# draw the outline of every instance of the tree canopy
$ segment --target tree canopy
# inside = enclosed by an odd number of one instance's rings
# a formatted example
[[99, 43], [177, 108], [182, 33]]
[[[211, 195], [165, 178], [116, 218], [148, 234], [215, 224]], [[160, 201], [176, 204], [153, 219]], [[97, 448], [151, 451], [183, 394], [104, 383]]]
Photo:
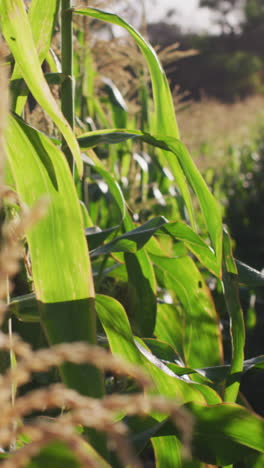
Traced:
[[243, 13], [243, 20], [241, 25], [244, 30], [248, 30], [258, 26], [264, 21], [264, 0], [200, 0], [199, 4], [201, 8], [202, 7], [206, 7], [212, 10], [218, 14], [218, 22], [222, 27], [223, 32], [229, 32], [228, 30], [232, 29], [229, 19], [231, 13], [238, 12]]

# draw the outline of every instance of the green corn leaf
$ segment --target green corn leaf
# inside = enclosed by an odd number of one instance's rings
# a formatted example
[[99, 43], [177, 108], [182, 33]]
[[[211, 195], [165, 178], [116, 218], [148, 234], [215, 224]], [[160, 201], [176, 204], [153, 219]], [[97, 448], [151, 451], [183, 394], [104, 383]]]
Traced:
[[206, 372], [202, 369], [194, 369], [185, 367], [183, 362], [181, 358], [170, 345], [157, 339], [153, 339], [145, 338], [144, 342], [155, 356], [163, 362], [177, 375], [181, 376], [185, 375], [198, 374], [200, 378], [199, 380], [203, 383], [212, 383], [212, 380], [206, 376]]
[[[235, 402], [237, 398], [239, 390], [241, 377], [243, 369], [245, 338], [245, 330], [243, 312], [239, 300], [238, 281], [237, 276], [234, 272], [233, 265], [236, 270], [236, 266], [232, 255], [231, 240], [227, 232], [224, 230], [224, 241], [223, 245], [224, 249], [223, 286], [225, 300], [230, 320], [230, 330], [232, 345], [232, 359], [229, 376], [226, 383], [225, 396], [225, 401], [231, 402]], [[229, 272], [227, 268], [232, 268], [233, 271]]]
[[183, 222], [176, 222], [174, 223], [168, 223], [159, 231], [167, 233], [176, 239], [182, 241], [186, 246], [197, 258], [207, 269], [217, 276], [218, 276], [219, 272], [217, 265], [216, 258], [213, 251], [211, 247], [206, 244], [188, 225]]
[[[138, 452], [141, 452], [147, 444], [151, 441], [153, 447], [156, 464], [155, 467], [159, 466], [161, 468], [166, 467], [177, 468], [175, 467], [188, 468], [205, 468], [203, 464], [196, 460], [183, 457], [183, 449], [182, 444], [180, 441], [182, 435], [176, 425], [173, 430], [173, 425], [166, 419], [161, 422], [150, 416], [145, 416], [143, 419], [136, 416], [127, 419], [127, 421], [132, 438], [133, 444]], [[185, 430], [191, 434], [192, 428], [190, 428], [187, 422]], [[176, 434], [172, 436], [168, 433], [173, 433]]]
[[40, 315], [36, 297], [35, 293], [31, 293], [18, 297], [14, 297], [11, 301], [9, 307], [9, 311], [19, 320], [25, 322], [40, 322]]
[[[129, 298], [131, 316], [135, 327], [138, 333], [144, 336], [151, 336], [155, 327], [156, 311], [156, 283], [153, 268], [146, 252], [142, 249], [134, 253], [126, 253], [125, 258], [126, 267], [129, 278], [129, 283], [130, 287], [128, 292]], [[83, 156], [87, 164], [92, 164], [94, 170], [98, 172], [107, 182], [112, 195], [114, 197], [121, 212], [122, 220], [126, 231], [132, 231], [134, 226], [128, 214], [124, 198], [121, 190], [115, 178], [108, 172], [104, 169], [102, 164], [93, 151], [89, 149], [89, 157]]]
[[204, 462], [222, 466], [241, 461], [248, 455], [254, 451], [264, 452], [264, 420], [260, 417], [246, 409], [236, 404], [222, 404], [206, 407], [195, 403], [191, 403], [186, 406], [191, 412], [194, 417], [193, 440], [194, 453], [198, 458]]
[[119, 230], [120, 226], [121, 225], [117, 225], [112, 228], [101, 230], [99, 227], [95, 226], [88, 228], [85, 229], [85, 234], [88, 241], [88, 244], [90, 249], [90, 253], [94, 250], [96, 251], [99, 246], [112, 234], [118, 230]]
[[[191, 368], [185, 367], [181, 359], [181, 358], [171, 345], [160, 340], [145, 338], [144, 342], [155, 356], [156, 356], [169, 367], [172, 371], [178, 375], [188, 375], [197, 373], [198, 375], [203, 377], [206, 382], [221, 382], [225, 380], [229, 373], [231, 366], [228, 364], [220, 366], [216, 366], [201, 368]], [[260, 355], [244, 361], [243, 365], [242, 376], [253, 369], [262, 371], [264, 368], [264, 355]]]
[[170, 468], [183, 467], [182, 460], [182, 447], [180, 442], [177, 437], [171, 436], [161, 437], [153, 437], [151, 441], [154, 450], [154, 454], [156, 462], [156, 468]]
[[[153, 354], [166, 364], [175, 374], [180, 376], [197, 373], [208, 381], [217, 383], [225, 380], [229, 374], [230, 368], [229, 364], [219, 366], [215, 366], [193, 369], [195, 368], [185, 367], [179, 355], [173, 347], [175, 342], [173, 340], [171, 345], [161, 340], [145, 338], [144, 341]], [[10, 314], [13, 314], [19, 320], [23, 322], [40, 322], [40, 315], [36, 297], [34, 293], [30, 293], [22, 296], [15, 297], [12, 299], [8, 309]], [[160, 336], [164, 334], [168, 341], [170, 341], [170, 336], [168, 333], [172, 327], [172, 337], [174, 338], [173, 318], [175, 318], [175, 312], [173, 307], [167, 304], [159, 304], [158, 308], [157, 321], [156, 327]], [[264, 355], [260, 355], [244, 361], [243, 364], [242, 376], [250, 371], [255, 370], [263, 371], [264, 367]], [[168, 329], [166, 322], [170, 323], [171, 327]], [[171, 311], [171, 319], [168, 315], [168, 311]], [[159, 308], [163, 309], [159, 315]], [[166, 326], [162, 330], [162, 324]]]
[[[192, 160], [185, 146], [178, 140], [172, 138], [152, 136], [137, 130], [108, 129], [87, 133], [78, 138], [80, 147], [86, 149], [102, 143], [112, 144], [121, 142], [131, 138], [136, 138], [149, 144], [166, 150], [167, 158], [170, 168], [174, 167], [176, 160], [182, 168], [185, 175], [181, 180], [181, 184], [186, 184], [185, 177], [196, 194], [200, 204], [212, 243], [213, 251], [208, 248], [202, 240], [198, 241], [198, 236], [194, 234], [190, 234], [190, 229], [186, 228], [184, 234], [187, 238], [188, 246], [192, 246], [194, 252], [208, 269], [214, 272], [217, 276], [221, 276], [222, 260], [222, 224], [220, 208]], [[181, 233], [183, 236], [183, 228], [177, 228]], [[188, 203], [185, 198], [185, 202], [188, 210]], [[178, 176], [181, 177], [181, 172]]]
[[[58, 468], [82, 468], [83, 464], [78, 459], [78, 458], [68, 446], [63, 442], [56, 441], [48, 444], [43, 448], [41, 449], [39, 454], [35, 456], [27, 466], [27, 468], [45, 468], [51, 466]], [[83, 448], [92, 459], [96, 460], [100, 467], [105, 468], [110, 468], [110, 465], [101, 457], [97, 454], [89, 444], [84, 442], [83, 444]]]
[[124, 99], [121, 93], [114, 83], [108, 78], [102, 76], [102, 80], [104, 84], [104, 88], [109, 98], [109, 102], [111, 103], [113, 113], [114, 121], [114, 125], [122, 128], [127, 126], [127, 115], [128, 109]]
[[43, 468], [52, 465], [54, 461], [54, 457], [56, 457], [56, 468], [81, 468], [81, 463], [77, 459], [77, 458], [69, 449], [69, 448], [62, 443], [58, 442], [54, 442], [49, 444], [41, 450], [39, 454], [35, 456], [27, 466], [29, 468]]
[[101, 246], [91, 252], [91, 256], [94, 257], [95, 256], [108, 254], [112, 252], [128, 252], [133, 253], [140, 249], [147, 243], [151, 236], [155, 234], [158, 229], [167, 222], [165, 218], [161, 217], [157, 217], [150, 220], [137, 227], [131, 231], [129, 231], [122, 235], [117, 237], [108, 243]]
[[[44, 2], [41, 0], [32, 0], [30, 6], [28, 15], [29, 21], [32, 31], [33, 38], [35, 46], [36, 47], [40, 63], [41, 65], [49, 50], [59, 7], [59, 0], [51, 0], [48, 2]], [[23, 83], [16, 81], [22, 76], [18, 64], [16, 64], [11, 79], [11, 86], [13, 105], [13, 110], [20, 115], [24, 107], [26, 100], [27, 100], [28, 90], [24, 90], [21, 94]]]
[[[207, 463], [219, 466], [224, 466], [243, 461], [250, 457], [256, 456], [256, 452], [264, 453], [264, 420], [254, 413], [236, 404], [229, 404], [223, 403], [210, 406], [206, 406], [195, 403], [189, 403], [184, 406], [191, 412], [193, 417], [192, 440], [192, 454], [194, 458], [190, 463], [189, 468], [200, 466], [195, 459], [199, 459], [203, 463]], [[169, 438], [174, 435], [179, 436], [179, 429], [168, 419], [159, 424], [153, 419], [147, 417], [145, 422], [153, 441], [157, 438], [161, 440]], [[164, 454], [164, 460], [166, 460], [166, 454]], [[170, 457], [167, 459], [170, 464]], [[186, 465], [188, 468], [188, 460]]]
[[137, 337], [135, 340], [136, 345], [140, 351], [147, 359], [151, 363], [163, 370], [166, 374], [170, 375], [174, 375], [181, 379], [190, 385], [196, 385], [196, 389], [204, 396], [205, 401], [209, 404], [216, 404], [222, 401], [220, 397], [213, 389], [206, 385], [194, 382], [188, 377], [179, 377], [179, 374], [171, 374], [171, 368], [165, 364], [159, 359], [150, 351], [146, 345], [143, 340], [142, 340]]
[[152, 81], [154, 102], [155, 102], [158, 119], [156, 126], [159, 130], [159, 134], [169, 135], [178, 138], [179, 136], [179, 132], [175, 115], [174, 107], [167, 79], [156, 54], [154, 50], [134, 28], [124, 20], [117, 15], [93, 8], [75, 8], [73, 10], [75, 14], [87, 15], [122, 27], [127, 30], [137, 43], [148, 65]]
[[[152, 84], [154, 104], [155, 108], [154, 113], [155, 117], [154, 132], [159, 135], [170, 136], [170, 137], [179, 138], [179, 131], [176, 119], [172, 97], [167, 79], [163, 69], [154, 50], [133, 27], [117, 15], [109, 13], [93, 8], [87, 8], [79, 9], [77, 8], [72, 11], [79, 14], [95, 17], [100, 20], [106, 21], [120, 26], [126, 29], [136, 42], [144, 57], [148, 66], [151, 78]], [[192, 204], [190, 195], [184, 176], [182, 169], [178, 161], [174, 159], [173, 164], [169, 161], [171, 171], [178, 185], [186, 204], [192, 225], [195, 226]]]
[[117, 204], [119, 208], [121, 217], [120, 224], [122, 223], [125, 218], [127, 214], [126, 203], [121, 189], [119, 185], [114, 176], [106, 170], [100, 160], [91, 149], [89, 152], [89, 157], [83, 154], [82, 155], [82, 159], [84, 163], [92, 167], [94, 171], [101, 175], [106, 182], [113, 197]]
[[56, 101], [51, 93], [43, 74], [35, 45], [29, 20], [25, 10], [23, 0], [1, 0], [0, 5], [1, 24], [2, 32], [15, 59], [21, 73], [29, 89], [37, 101], [41, 106], [53, 120], [65, 138], [75, 160], [79, 175], [82, 175], [82, 162], [78, 145], [71, 128], [59, 109]]
[[[155, 270], [160, 284], [167, 290], [175, 296], [173, 300], [179, 300], [183, 306], [183, 309], [172, 308], [167, 312], [175, 315], [175, 320], [181, 323], [181, 328], [172, 340], [175, 342], [167, 341], [179, 352], [182, 348], [186, 366], [195, 367], [193, 368], [220, 364], [222, 353], [218, 326], [215, 308], [208, 288], [205, 283], [203, 278], [192, 259], [186, 256], [175, 258], [168, 258], [151, 254], [150, 256], [155, 266]], [[158, 319], [155, 331], [157, 337], [166, 342], [166, 335], [170, 335], [170, 330], [164, 332], [164, 328], [171, 327], [171, 322], [167, 320], [162, 325], [162, 318]]]
[[126, 313], [120, 303], [111, 297], [100, 295], [96, 295], [96, 307], [99, 318], [105, 330], [112, 352], [121, 356], [133, 363], [138, 365], [142, 365], [153, 381], [155, 392], [162, 395], [171, 396], [176, 400], [180, 402], [189, 401], [207, 401], [217, 403], [221, 401], [220, 397], [210, 388], [193, 382], [187, 382], [183, 379], [178, 377], [148, 351], [144, 346], [143, 342], [137, 338], [136, 345]]
[[243, 460], [245, 468], [263, 468], [264, 464], [264, 454], [261, 454], [258, 453], [251, 455]]
[[[20, 118], [10, 116], [6, 133], [6, 151], [16, 184], [16, 188], [21, 201], [32, 207], [42, 196], [48, 196], [50, 201], [48, 208], [47, 215], [33, 227], [27, 235], [31, 258], [35, 289], [41, 313], [41, 320], [51, 344], [64, 342], [83, 341], [94, 343], [96, 339], [95, 326], [94, 295], [93, 284], [86, 240], [85, 238], [80, 205], [70, 171], [63, 154], [46, 136], [25, 124]], [[102, 380], [98, 370], [90, 366], [79, 366], [65, 363], [61, 368], [62, 377], [67, 385], [85, 394], [100, 396], [103, 392]]]
[[260, 287], [264, 287], [264, 274], [261, 272], [253, 268], [238, 260], [235, 260], [238, 274], [238, 280], [239, 284], [244, 285], [250, 288]]
[[[143, 250], [133, 253], [126, 253], [125, 260], [130, 286], [128, 291], [131, 317], [138, 333], [144, 336], [151, 336], [155, 327], [156, 313], [156, 283], [153, 268], [146, 252]], [[121, 222], [123, 221], [126, 231], [131, 231], [134, 227], [127, 212], [125, 201], [121, 189], [113, 176], [103, 168], [101, 161], [97, 158], [94, 152], [89, 150], [89, 158], [82, 156], [87, 164], [92, 164], [95, 171], [101, 175], [107, 183], [112, 195], [116, 201], [121, 213]], [[105, 233], [101, 236], [107, 235], [109, 233]], [[111, 229], [116, 231], [116, 227]]]
[[[152, 338], [146, 338], [145, 337], [144, 342], [146, 344], [153, 354], [166, 363], [177, 363], [179, 366], [183, 364], [182, 360], [179, 354], [175, 351], [171, 345], [160, 340]], [[183, 371], [182, 376], [184, 373]]]
[[[30, 254], [37, 258], [34, 265], [35, 287], [41, 294], [38, 298], [46, 302], [60, 300], [71, 300], [74, 296], [79, 299], [87, 296], [87, 283], [78, 281], [70, 287], [66, 285], [72, 275], [77, 275], [80, 267], [85, 269], [80, 274], [85, 277], [89, 271], [89, 262], [82, 221], [80, 207], [73, 184], [62, 153], [45, 135], [29, 126], [21, 119], [15, 116], [10, 116], [6, 134], [6, 143], [8, 157], [19, 194], [25, 203], [31, 206], [45, 195], [49, 197], [50, 201], [47, 217], [38, 223], [28, 235], [29, 239], [33, 238], [34, 242]], [[57, 267], [60, 272], [62, 290], [58, 290], [53, 286], [58, 279], [56, 269], [47, 273], [50, 264], [56, 265], [54, 259], [58, 257], [66, 263], [62, 269], [58, 262]], [[41, 245], [46, 255], [42, 255], [37, 245]], [[74, 256], [69, 255], [67, 260], [66, 251], [74, 252]], [[47, 259], [47, 252], [50, 252], [51, 257]], [[44, 288], [42, 282], [48, 282]], [[36, 237], [39, 230], [39, 238]], [[92, 291], [92, 283], [89, 290]], [[23, 177], [26, 172], [27, 178]], [[76, 231], [73, 236], [72, 230]], [[54, 219], [54, 226], [51, 224]], [[67, 245], [71, 246], [70, 250]]]
[[185, 330], [180, 319], [181, 311], [178, 312], [177, 307], [173, 304], [159, 303], [157, 309], [156, 324], [154, 333], [157, 338], [162, 341], [168, 344], [172, 347], [175, 352], [183, 358], [184, 354]]
[[[156, 288], [157, 290], [156, 280], [153, 267], [145, 248], [142, 248], [141, 250], [134, 253], [125, 253], [124, 256], [126, 268], [128, 276], [128, 311], [136, 333], [142, 336], [152, 336], [155, 326], [157, 306], [156, 296], [157, 294]], [[133, 225], [127, 216], [124, 223], [127, 230], [131, 229]]]

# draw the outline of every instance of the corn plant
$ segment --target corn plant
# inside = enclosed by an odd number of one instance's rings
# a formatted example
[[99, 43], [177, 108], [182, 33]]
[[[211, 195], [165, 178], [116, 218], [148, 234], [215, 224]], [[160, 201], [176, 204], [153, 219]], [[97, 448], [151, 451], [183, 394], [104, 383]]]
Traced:
[[[221, 207], [209, 189], [180, 138], [173, 102], [168, 82], [155, 51], [133, 27], [117, 15], [93, 8], [73, 7], [71, 0], [32, 0], [27, 12], [23, 0], [0, 0], [0, 13], [2, 34], [10, 52], [6, 59], [10, 77], [10, 111], [4, 135], [4, 146], [7, 157], [6, 181], [18, 197], [16, 213], [26, 206], [30, 209], [45, 196], [48, 204], [46, 214], [27, 231], [25, 247], [29, 254], [27, 269], [32, 275], [33, 287], [29, 294], [12, 298], [8, 311], [27, 326], [31, 322], [39, 323], [51, 348], [32, 352], [18, 340], [13, 347], [5, 341], [2, 348], [11, 348], [22, 362], [2, 377], [2, 388], [15, 383], [18, 388], [30, 379], [31, 372], [45, 370], [54, 365], [59, 366], [61, 383], [17, 398], [3, 421], [19, 420], [18, 441], [22, 448], [4, 455], [3, 466], [58, 466], [142, 466], [149, 458], [158, 467], [180, 467], [233, 466], [258, 467], [263, 462], [264, 440], [264, 420], [250, 409], [239, 393], [241, 377], [252, 369], [263, 369], [263, 355], [244, 362], [244, 322], [238, 294], [238, 284], [263, 286], [263, 275], [234, 260], [230, 238], [222, 223]], [[135, 42], [142, 55], [149, 74], [153, 100], [142, 72], [139, 100], [142, 106], [140, 117], [128, 114], [125, 102], [113, 82], [104, 78], [108, 98], [103, 98], [112, 114], [106, 117], [102, 101], [93, 92], [91, 52], [87, 49], [82, 65], [73, 56], [73, 19], [88, 16], [124, 28]], [[217, 281], [229, 315], [231, 344], [230, 360], [224, 357], [220, 323], [208, 283], [213, 277]], [[44, 405], [71, 408], [50, 424], [34, 423], [28, 424], [21, 418]], [[32, 96], [53, 123], [53, 133], [49, 135], [31, 126], [28, 121], [28, 103]], [[132, 216], [128, 205], [133, 203], [134, 192], [124, 182], [132, 170], [140, 182], [135, 189], [143, 208], [140, 216], [135, 213], [138, 203], [134, 200]], [[74, 99], [74, 73], [82, 66], [85, 72]], [[84, 32], [79, 29], [75, 35], [82, 47], [88, 48]], [[159, 206], [159, 216], [153, 216], [151, 186]], [[50, 88], [54, 83], [59, 86], [61, 107]], [[61, 43], [61, 51], [55, 59], [54, 41]], [[29, 458], [36, 455], [42, 446], [46, 446], [30, 465]], [[87, 116], [92, 120], [95, 128], [87, 129]], [[75, 434], [76, 425], [82, 425], [82, 436]], [[129, 374], [130, 378], [120, 378], [118, 373]], [[140, 384], [145, 389], [144, 396], [140, 391]], [[113, 444], [107, 447], [107, 437]]]

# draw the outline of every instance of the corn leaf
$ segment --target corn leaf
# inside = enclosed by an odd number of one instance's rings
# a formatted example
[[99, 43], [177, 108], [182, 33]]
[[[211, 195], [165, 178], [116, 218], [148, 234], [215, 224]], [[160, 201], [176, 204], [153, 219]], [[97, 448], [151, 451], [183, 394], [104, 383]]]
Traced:
[[94, 257], [95, 256], [108, 254], [114, 252], [127, 252], [131, 253], [135, 252], [143, 247], [154, 233], [159, 230], [162, 225], [166, 224], [166, 219], [162, 217], [156, 217], [158, 218], [153, 218], [132, 230], [127, 232], [126, 233], [115, 238], [110, 242], [99, 247], [91, 252], [91, 256]]
[[[27, 463], [27, 468], [45, 468], [51, 466], [58, 468], [82, 468], [83, 464], [79, 461], [77, 456], [73, 452], [65, 443], [57, 441], [48, 443], [45, 447], [41, 449], [39, 454], [34, 457], [28, 465]], [[100, 467], [105, 468], [110, 468], [110, 466], [103, 458], [98, 455], [95, 451], [89, 444], [84, 442], [82, 447], [96, 462]]]
[[135, 341], [131, 331], [130, 325], [125, 311], [119, 302], [110, 297], [101, 295], [96, 295], [96, 309], [107, 336], [112, 352], [121, 356], [133, 363], [142, 365], [150, 376], [153, 382], [155, 392], [164, 395], [171, 396], [176, 400], [180, 402], [194, 401], [203, 402], [207, 400], [208, 402], [217, 403], [221, 401], [220, 397], [210, 388], [190, 381], [188, 382], [176, 375], [165, 365], [151, 353], [147, 349], [138, 337]]
[[171, 468], [182, 467], [182, 453], [182, 449], [181, 444], [177, 438], [173, 436], [165, 436], [161, 437], [153, 437], [151, 441], [154, 450], [154, 454], [156, 462], [156, 468]]
[[[175, 320], [181, 323], [181, 330], [179, 330], [178, 338], [179, 342], [174, 344], [174, 348], [179, 352], [183, 348], [185, 366], [195, 367], [211, 366], [221, 363], [222, 356], [222, 352], [218, 326], [215, 308], [208, 288], [206, 285], [202, 276], [191, 258], [186, 256], [175, 258], [166, 258], [161, 256], [151, 255], [150, 256], [155, 266], [155, 270], [160, 284], [174, 296], [174, 301], [179, 300], [183, 306], [183, 309], [174, 308]], [[162, 324], [162, 318], [160, 317], [155, 330], [156, 336], [160, 339], [165, 341], [166, 331], [164, 335], [164, 328], [171, 327], [171, 322], [167, 320]], [[178, 340], [176, 334], [174, 340]]]
[[236, 262], [237, 271], [238, 275], [238, 280], [239, 284], [244, 285], [250, 288], [260, 287], [264, 287], [264, 274], [261, 272], [253, 268], [238, 260], [235, 260]]
[[[89, 259], [79, 202], [71, 174], [63, 154], [46, 136], [25, 124], [20, 118], [10, 116], [6, 133], [6, 149], [10, 165], [16, 184], [16, 188], [21, 201], [32, 207], [42, 196], [48, 196], [50, 201], [46, 217], [38, 222], [27, 235], [32, 264], [32, 268], [37, 299], [41, 309], [41, 319], [45, 330], [51, 343], [78, 341], [87, 341], [94, 344], [96, 338], [95, 329], [94, 292]], [[82, 393], [96, 396], [102, 394], [102, 383], [100, 375], [97, 370], [88, 366], [77, 366], [70, 364], [64, 364], [61, 369], [62, 376], [67, 385], [76, 389]]]
[[[153, 268], [147, 254], [143, 249], [139, 251], [125, 255], [125, 260], [130, 286], [128, 293], [128, 301], [130, 304], [130, 312], [133, 323], [138, 333], [144, 336], [151, 336], [154, 330], [156, 317], [156, 282]], [[89, 150], [89, 158], [83, 156], [84, 161], [92, 165], [94, 170], [100, 174], [105, 179], [114, 198], [120, 210], [122, 218], [120, 222], [123, 222], [126, 231], [131, 231], [135, 228], [129, 217], [122, 192], [115, 178], [109, 172], [104, 169], [103, 165], [92, 150]], [[110, 228], [110, 233], [114, 231], [118, 227]], [[106, 232], [101, 234], [102, 238], [109, 233]], [[101, 247], [100, 252], [104, 251], [104, 247]], [[123, 250], [124, 248], [124, 238], [123, 241]]]
[[[245, 338], [245, 331], [243, 311], [240, 304], [239, 295], [237, 274], [233, 273], [233, 264], [236, 268], [232, 254], [231, 240], [227, 232], [224, 230], [224, 241], [223, 245], [224, 249], [224, 258], [223, 279], [224, 295], [227, 308], [229, 315], [231, 340], [232, 346], [232, 360], [229, 375], [227, 379], [225, 391], [225, 401], [231, 402], [235, 402], [237, 398], [239, 390], [241, 377], [243, 369]], [[232, 269], [231, 272], [227, 269]]]
[[[30, 6], [28, 15], [34, 41], [37, 51], [40, 63], [41, 65], [49, 50], [52, 38], [55, 23], [59, 6], [59, 0], [49, 0], [49, 2], [44, 2], [41, 0], [32, 0]], [[22, 76], [18, 64], [16, 64], [11, 79], [11, 85], [13, 104], [13, 110], [20, 115], [27, 99], [28, 91], [26, 90], [21, 94], [21, 84], [23, 87], [23, 83], [16, 81], [18, 79]]]
[[188, 225], [183, 222], [176, 222], [172, 223], [168, 223], [161, 228], [159, 232], [167, 233], [174, 238], [178, 240], [183, 242], [185, 245], [207, 269], [217, 276], [218, 276], [219, 272], [217, 268], [216, 259], [213, 251], [211, 247], [206, 244], [201, 237], [196, 234]]
[[[264, 453], [264, 420], [254, 413], [236, 404], [228, 404], [224, 403], [207, 406], [195, 403], [189, 403], [184, 406], [191, 412], [193, 418], [192, 441], [192, 453], [194, 460], [189, 462], [191, 468], [200, 466], [195, 459], [199, 459], [203, 463], [207, 463], [219, 466], [224, 466], [243, 461], [250, 457], [256, 456], [256, 452]], [[164, 438], [167, 439], [174, 435], [179, 436], [179, 429], [168, 419], [158, 426], [157, 421], [147, 418], [144, 424], [149, 426], [149, 434], [152, 427], [152, 440]], [[162, 466], [171, 466], [169, 456], [167, 460], [168, 465]], [[188, 468], [188, 459], [185, 464]], [[164, 460], [166, 460], [166, 454], [164, 454]]]
[[79, 174], [82, 175], [82, 162], [78, 145], [71, 128], [60, 110], [55, 99], [51, 93], [43, 74], [35, 45], [29, 20], [25, 10], [23, 0], [0, 0], [0, 6], [1, 24], [2, 32], [23, 77], [29, 89], [37, 101], [41, 106], [53, 120], [63, 135], [74, 157]]
[[128, 31], [137, 43], [148, 65], [152, 81], [154, 102], [155, 102], [158, 120], [159, 133], [177, 138], [179, 137], [179, 132], [175, 115], [174, 107], [167, 79], [156, 54], [154, 50], [137, 31], [128, 23], [117, 15], [93, 8], [73, 8], [74, 13], [94, 17], [100, 20], [105, 21], [120, 26]]
[[[176, 119], [172, 97], [166, 76], [162, 67], [154, 50], [133, 27], [117, 15], [93, 8], [85, 8], [81, 9], [77, 8], [73, 10], [75, 13], [94, 17], [100, 20], [106, 21], [120, 26], [126, 29], [136, 42], [144, 57], [149, 68], [152, 84], [155, 109], [155, 120], [154, 129], [156, 134], [179, 138], [179, 131]], [[190, 194], [184, 176], [182, 169], [178, 161], [174, 160], [172, 166], [170, 161], [168, 161], [172, 173], [178, 185], [186, 204], [192, 225], [195, 226], [192, 204]]]
[[201, 175], [192, 160], [185, 146], [178, 140], [172, 138], [155, 136], [136, 130], [107, 129], [88, 133], [81, 136], [78, 139], [81, 148], [88, 148], [103, 143], [117, 143], [132, 138], [137, 138], [149, 144], [166, 150], [168, 164], [171, 169], [177, 159], [184, 172], [186, 178], [198, 198], [211, 240], [213, 250], [206, 246], [202, 239], [198, 240], [198, 236], [194, 232], [191, 236], [190, 230], [185, 229], [185, 236], [188, 246], [192, 245], [192, 249], [206, 267], [219, 277], [221, 275], [222, 261], [222, 224], [220, 208]]
[[127, 215], [126, 203], [121, 189], [119, 185], [114, 176], [106, 170], [100, 160], [92, 150], [89, 150], [89, 157], [82, 153], [82, 159], [84, 163], [92, 167], [94, 171], [101, 175], [106, 182], [113, 197], [117, 204], [119, 208], [121, 217], [120, 224], [121, 224]]
[[194, 453], [201, 461], [217, 465], [226, 465], [241, 461], [254, 450], [264, 453], [264, 420], [252, 412], [236, 404], [222, 404], [206, 407], [202, 405], [192, 403], [187, 405], [195, 419], [193, 434], [193, 441]]

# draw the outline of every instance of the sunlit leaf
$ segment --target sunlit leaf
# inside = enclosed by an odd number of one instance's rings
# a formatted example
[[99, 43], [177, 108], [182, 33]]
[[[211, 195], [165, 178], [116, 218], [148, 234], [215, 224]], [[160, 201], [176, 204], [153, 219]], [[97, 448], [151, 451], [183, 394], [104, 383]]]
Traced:
[[[32, 35], [38, 55], [41, 65], [46, 56], [50, 47], [59, 5], [59, 0], [49, 0], [48, 2], [44, 2], [41, 0], [32, 0], [30, 6], [28, 15], [30, 24], [32, 31]], [[13, 110], [20, 115], [22, 111], [26, 101], [28, 93], [28, 89], [21, 93], [21, 86], [23, 86], [22, 82], [16, 81], [22, 76], [18, 64], [16, 64], [11, 79], [11, 85], [13, 105]]]
[[[177, 309], [171, 306], [169, 311], [170, 315], [175, 314], [175, 320], [179, 324], [176, 329], [178, 331], [169, 343], [180, 353], [183, 351], [185, 365], [192, 367], [201, 367], [220, 364], [222, 354], [218, 323], [215, 308], [208, 288], [201, 274], [193, 261], [190, 257], [186, 256], [175, 258], [167, 258], [164, 256], [151, 255], [160, 284], [172, 294], [174, 302], [179, 301], [184, 306]], [[162, 325], [162, 315], [159, 315], [158, 329], [156, 326], [156, 331], [157, 337], [166, 342], [166, 334], [170, 335], [171, 321], [165, 319]], [[168, 332], [165, 331], [166, 327], [169, 328]], [[158, 314], [161, 314], [162, 308]]]
[[[6, 133], [6, 150], [20, 200], [31, 208], [43, 196], [48, 197], [49, 203], [46, 216], [37, 223], [27, 234], [36, 294], [41, 311], [41, 320], [50, 342], [55, 343], [78, 341], [95, 342], [95, 319], [93, 282], [91, 276], [91, 270], [80, 205], [70, 171], [63, 154], [45, 135], [28, 126], [19, 118], [10, 116]], [[70, 364], [64, 364], [61, 369], [65, 383], [83, 393], [97, 396], [102, 394], [102, 381], [97, 370], [88, 366], [77, 366]]]
[[[83, 466], [77, 455], [73, 453], [72, 449], [71, 449], [64, 443], [59, 441], [50, 443], [40, 451], [40, 453], [33, 458], [31, 462], [27, 466], [27, 468], [45, 468], [49, 466], [56, 468], [80, 468]], [[83, 445], [83, 449], [87, 451], [87, 456], [88, 454], [103, 468], [110, 468], [110, 466], [103, 458], [99, 456], [89, 444], [84, 442]]]
[[[202, 393], [203, 388], [207, 392], [207, 389], [202, 385], [190, 382], [188, 383], [181, 378], [177, 376], [165, 366], [142, 346], [137, 338], [137, 347], [134, 340], [126, 313], [121, 304], [113, 298], [101, 295], [96, 295], [96, 308], [101, 322], [107, 335], [112, 352], [122, 356], [126, 359], [135, 364], [142, 365], [149, 374], [154, 384], [155, 392], [163, 395], [172, 396], [178, 401], [206, 401]], [[215, 403], [221, 401], [220, 397], [217, 397], [216, 393], [208, 387], [207, 398]]]
[[241, 460], [241, 461], [254, 450], [264, 453], [264, 420], [255, 414], [240, 406], [235, 404], [223, 404], [207, 407], [193, 403], [187, 405], [195, 419], [193, 434], [193, 440], [194, 452], [198, 458], [205, 462], [222, 466], [231, 464]]
[[47, 113], [54, 121], [65, 138], [75, 160], [80, 176], [82, 173], [82, 163], [79, 148], [70, 126], [62, 114], [54, 97], [53, 97], [43, 74], [35, 45], [29, 20], [25, 10], [23, 0], [1, 0], [0, 6], [1, 22], [2, 32], [15, 59], [21, 73], [29, 89], [37, 101]]
[[[173, 101], [168, 82], [163, 69], [154, 50], [136, 30], [129, 24], [117, 15], [93, 8], [76, 8], [75, 13], [89, 16], [118, 25], [126, 29], [136, 42], [144, 57], [148, 66], [152, 83], [154, 106], [155, 106], [154, 115], [155, 122], [154, 125], [154, 131], [156, 134], [179, 138], [179, 131], [176, 119]], [[169, 165], [174, 178], [178, 185], [186, 204], [192, 225], [195, 226], [192, 203], [190, 193], [186, 184], [184, 174], [180, 165], [176, 158], [171, 165], [171, 161], [167, 160], [165, 154], [165, 160]]]
[[225, 391], [225, 401], [231, 402], [235, 402], [237, 398], [239, 390], [241, 377], [243, 369], [245, 338], [245, 331], [243, 311], [240, 304], [238, 285], [238, 278], [233, 269], [236, 268], [232, 254], [231, 240], [227, 232], [224, 230], [224, 260], [223, 279], [224, 295], [227, 308], [229, 314], [232, 349], [232, 357], [230, 371], [227, 381]]
[[[217, 276], [221, 276], [222, 258], [222, 225], [220, 208], [192, 160], [185, 146], [178, 140], [167, 137], [152, 136], [137, 130], [108, 129], [91, 132], [78, 138], [79, 143], [81, 148], [89, 148], [98, 144], [105, 143], [117, 143], [132, 138], [137, 138], [151, 145], [164, 149], [171, 168], [177, 160], [185, 174], [181, 182], [186, 184], [185, 177], [197, 196], [206, 222], [207, 227], [212, 243], [213, 251], [208, 248], [204, 242], [200, 239], [195, 234], [191, 235], [191, 229], [186, 228], [184, 232], [188, 245], [191, 245], [196, 254], [203, 262], [209, 270], [213, 270]], [[180, 235], [183, 235], [183, 227], [178, 229]], [[187, 199], [184, 200], [188, 209]]]

